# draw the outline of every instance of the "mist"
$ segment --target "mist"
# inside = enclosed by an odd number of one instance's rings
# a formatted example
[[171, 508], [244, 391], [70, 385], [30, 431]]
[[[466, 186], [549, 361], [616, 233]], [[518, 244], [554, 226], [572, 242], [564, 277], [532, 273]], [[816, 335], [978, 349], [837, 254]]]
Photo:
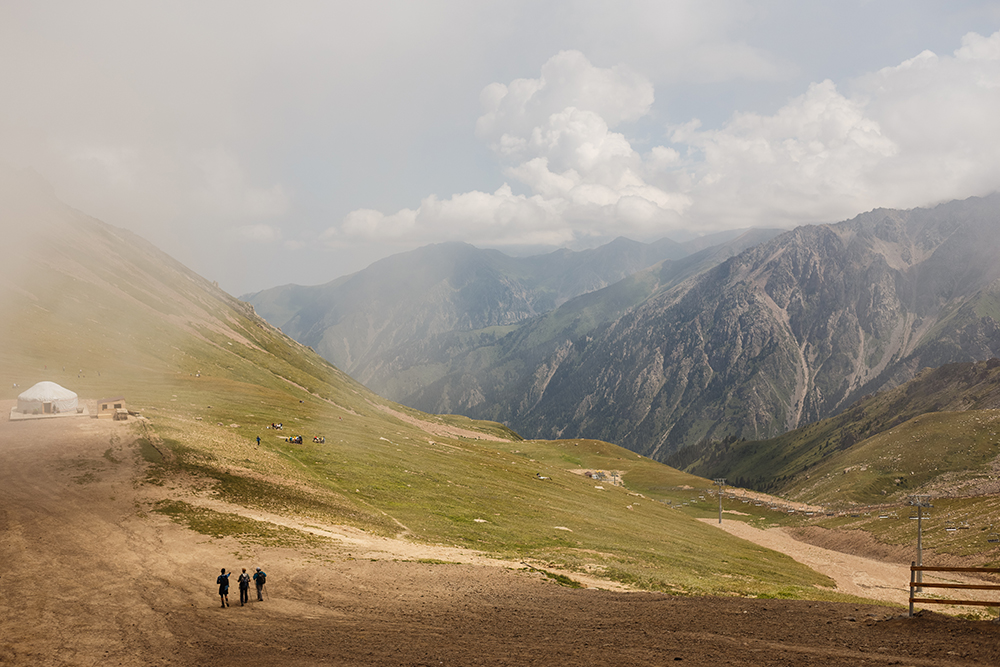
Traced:
[[0, 142], [5, 168], [35, 170], [68, 206], [140, 235], [234, 295], [286, 283], [317, 284], [357, 271], [386, 255], [446, 240], [514, 251], [593, 247], [621, 235], [641, 241], [690, 238], [726, 229], [837, 221], [878, 206], [908, 208], [993, 192], [1000, 186], [1000, 135], [994, 119], [1000, 104], [1000, 9], [993, 3], [845, 2], [831, 8], [784, 1], [757, 7], [740, 2], [599, 3], [403, 3], [172, 3], [169, 8], [112, 1], [93, 4], [11, 2], [0, 7], [0, 83], [10, 92], [0, 112]]

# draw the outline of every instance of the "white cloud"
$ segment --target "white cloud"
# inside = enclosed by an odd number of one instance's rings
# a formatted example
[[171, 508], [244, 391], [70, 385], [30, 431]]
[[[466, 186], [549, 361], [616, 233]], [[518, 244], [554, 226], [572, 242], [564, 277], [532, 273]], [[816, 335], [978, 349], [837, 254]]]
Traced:
[[508, 84], [493, 83], [484, 90], [480, 97], [485, 113], [477, 120], [477, 135], [502, 155], [517, 157], [517, 148], [525, 146], [535, 131], [549, 121], [552, 115], [562, 113], [571, 108], [598, 115], [607, 126], [614, 127], [625, 121], [633, 121], [645, 115], [654, 101], [653, 86], [646, 78], [622, 65], [609, 68], [594, 67], [579, 51], [561, 51], [543, 65], [539, 79], [518, 79]]
[[509, 185], [505, 184], [493, 193], [474, 191], [455, 195], [445, 201], [433, 196], [425, 198], [417, 210], [405, 209], [388, 216], [376, 210], [364, 209], [351, 212], [340, 226], [328, 228], [320, 237], [333, 248], [359, 241], [376, 241], [404, 243], [455, 240], [484, 244], [522, 243], [527, 244], [561, 244], [572, 240], [572, 235], [566, 227], [563, 216], [565, 204], [559, 200], [513, 194]]
[[696, 124], [675, 129], [674, 141], [700, 151], [687, 167], [692, 177], [690, 217], [718, 226], [740, 224], [789, 224], [840, 219], [877, 206], [910, 207], [992, 192], [1000, 188], [1000, 125], [996, 120], [1000, 105], [1000, 32], [988, 37], [968, 33], [953, 55], [940, 57], [930, 51], [849, 82], [847, 95], [840, 93], [831, 81], [813, 84], [805, 94], [790, 101], [774, 115], [737, 114], [719, 130], [700, 130]]
[[477, 135], [494, 151], [506, 176], [529, 188], [531, 195], [516, 195], [506, 185], [493, 193], [469, 192], [441, 200], [431, 195], [416, 208], [387, 215], [371, 210], [354, 211], [326, 239], [390, 237], [424, 242], [445, 237], [492, 244], [557, 243], [588, 237], [665, 235], [678, 224], [706, 229], [756, 225], [780, 226], [841, 219], [877, 206], [911, 207], [993, 191], [1000, 187], [1000, 31], [986, 38], [970, 32], [952, 56], [940, 57], [928, 51], [845, 84], [846, 93], [830, 80], [814, 83], [771, 115], [736, 113], [719, 128], [705, 130], [697, 119], [671, 129], [670, 145], [655, 146], [640, 155], [619, 127], [648, 113], [654, 100], [650, 81], [623, 66], [596, 68], [582, 53], [563, 50], [543, 65], [539, 78], [487, 85], [480, 98], [485, 110], [477, 123]]
[[858, 95], [868, 100], [867, 113], [884, 127], [886, 132], [899, 146], [898, 154], [883, 163], [881, 172], [872, 184], [891, 206], [922, 197], [929, 201], [987, 193], [1000, 187], [1000, 124], [996, 121], [1000, 107], [1000, 31], [988, 37], [972, 33], [962, 38], [963, 45], [951, 56], [938, 57], [927, 52], [894, 68], [886, 68], [857, 81]]
[[691, 203], [683, 193], [670, 192], [647, 181], [647, 175], [658, 176], [655, 166], [677, 161], [677, 151], [658, 147], [645, 158], [634, 150], [626, 136], [610, 128], [646, 115], [654, 100], [651, 82], [625, 67], [598, 68], [578, 51], [563, 51], [544, 64], [539, 79], [518, 79], [507, 85], [496, 83], [486, 87], [481, 96], [485, 112], [477, 121], [477, 133], [501, 160], [506, 175], [528, 187], [533, 195], [514, 194], [506, 184], [493, 193], [469, 192], [441, 200], [433, 196], [424, 199], [417, 210], [405, 209], [389, 215], [367, 209], [351, 212], [339, 227], [328, 229], [323, 239], [335, 244], [352, 237], [432, 240], [444, 237], [489, 244], [563, 244], [582, 237], [627, 233], [643, 234], [672, 221]]
[[956, 59], [965, 60], [979, 60], [983, 61], [996, 60], [1000, 60], [1000, 31], [988, 37], [984, 37], [976, 33], [970, 33], [964, 36], [962, 40], [963, 46], [955, 52]]
[[781, 225], [830, 219], [831, 215], [846, 215], [863, 209], [873, 193], [873, 185], [883, 161], [898, 152], [898, 147], [884, 132], [879, 123], [866, 116], [864, 103], [844, 97], [830, 81], [811, 85], [806, 93], [792, 100], [773, 115], [737, 114], [720, 130], [702, 130], [690, 125], [675, 129], [673, 140], [698, 151], [689, 168], [691, 175], [692, 216], [718, 225], [774, 224]]

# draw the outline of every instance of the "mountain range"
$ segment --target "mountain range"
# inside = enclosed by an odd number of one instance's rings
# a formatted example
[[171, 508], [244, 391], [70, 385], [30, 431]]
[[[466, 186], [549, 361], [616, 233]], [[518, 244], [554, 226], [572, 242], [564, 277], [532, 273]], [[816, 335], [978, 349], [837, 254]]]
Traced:
[[511, 257], [495, 250], [483, 250], [464, 243], [439, 243], [381, 260], [360, 272], [317, 286], [287, 285], [240, 297], [253, 305], [259, 313], [295, 339], [316, 349], [323, 357], [375, 388], [382, 389], [380, 367], [403, 345], [453, 331], [474, 331], [517, 324], [548, 312], [575, 297], [613, 284], [637, 271], [667, 259], [677, 259], [690, 254], [684, 246], [667, 239], [648, 245], [621, 238], [598, 248], [579, 252], [566, 250], [525, 258]]
[[[386, 401], [256, 315], [250, 308], [135, 235], [68, 208], [27, 182], [8, 189], [0, 178], [0, 223], [6, 251], [0, 270], [0, 393], [6, 411], [25, 387], [40, 380], [58, 381], [93, 408], [99, 396], [126, 396], [128, 420], [101, 420], [82, 413], [0, 420], [0, 560], [4, 565], [2, 664], [106, 664], [245, 662], [248, 654], [269, 664], [332, 662], [424, 663], [448, 626], [453, 640], [486, 635], [495, 656], [528, 636], [525, 662], [541, 655], [567, 655], [581, 665], [593, 661], [595, 639], [629, 647], [638, 662], [652, 662], [678, 645], [645, 642], [643, 629], [668, 605], [687, 600], [702, 618], [718, 616], [721, 603], [744, 624], [719, 639], [720, 653], [746, 635], [755, 609], [768, 614], [777, 629], [802, 626], [803, 614], [837, 623], [819, 653], [839, 652], [859, 606], [858, 594], [786, 555], [719, 530], [715, 522], [781, 525], [829, 539], [909, 556], [913, 525], [899, 507], [868, 517], [853, 509], [838, 516], [791, 511], [733, 488], [713, 496], [712, 483], [605, 442], [582, 439], [526, 441], [500, 424], [420, 412]], [[808, 452], [797, 462], [792, 450], [770, 443], [740, 443], [769, 453], [744, 452], [748, 472], [796, 476], [785, 487], [805, 501], [893, 500], [933, 483], [957, 488], [962, 498], [935, 498], [935, 514], [949, 519], [924, 533], [925, 549], [960, 565], [995, 566], [997, 496], [970, 498], [967, 492], [995, 492], [997, 428], [996, 401], [1000, 364], [985, 363], [926, 374], [928, 382], [878, 394], [847, 410], [842, 422], [810, 427], [794, 435]], [[662, 292], [688, 292], [752, 241], [733, 239], [733, 246], [662, 262], [509, 328], [512, 369], [518, 340], [539, 350], [579, 331], [602, 334]], [[264, 601], [222, 610], [216, 597], [218, 566], [266, 566], [269, 576]], [[553, 637], [547, 621], [558, 616], [567, 632], [585, 637], [575, 645]], [[442, 657], [481, 655], [482, 642], [472, 641]], [[226, 629], [238, 621], [246, 637], [268, 640], [234, 643]], [[373, 654], [372, 627], [391, 641]], [[610, 602], [622, 613], [610, 631], [606, 619]], [[817, 616], [818, 600], [846, 601]], [[927, 655], [926, 642], [907, 648], [907, 655]], [[472, 365], [478, 349], [468, 343], [464, 362]], [[924, 414], [935, 407], [966, 412]], [[839, 434], [868, 438], [852, 445]]]
[[[378, 396], [256, 315], [253, 310], [130, 231], [111, 226], [62, 204], [43, 185], [29, 178], [7, 184], [0, 172], [0, 222], [8, 254], [0, 271], [0, 399], [9, 410], [24, 389], [42, 380], [60, 383], [93, 408], [100, 396], [123, 396], [130, 412], [127, 421], [103, 421], [86, 414], [0, 420], [0, 527], [0, 557], [27, 606], [0, 605], [1, 620], [56, 629], [55, 608], [89, 618], [111, 609], [133, 628], [135, 610], [148, 602], [167, 616], [185, 608], [197, 614], [216, 594], [196, 576], [167, 587], [185, 601], [167, 605], [141, 594], [82, 597], [69, 607], [62, 596], [28, 594], [57, 576], [57, 588], [69, 590], [76, 574], [58, 564], [81, 557], [96, 578], [87, 585], [111, 590], [122, 581], [158, 581], [158, 572], [207, 571], [215, 582], [215, 563], [258, 558], [288, 572], [334, 569], [347, 562], [395, 561], [394, 548], [439, 570], [446, 559], [469, 550], [541, 571], [560, 570], [563, 584], [575, 584], [568, 574], [625, 582], [630, 586], [687, 593], [836, 595], [814, 589], [833, 582], [785, 556], [737, 539], [696, 519], [715, 507], [689, 507], [690, 496], [711, 483], [607, 443], [589, 440], [526, 441], [501, 424], [418, 412]], [[314, 615], [298, 606], [277, 613], [298, 627]], [[301, 596], [318, 610], [314, 586], [306, 586]]]
[[592, 437], [613, 442], [658, 459], [700, 440], [771, 437], [836, 413], [863, 395], [900, 385], [924, 367], [986, 359], [1000, 352], [1000, 237], [1000, 195], [909, 210], [876, 209], [841, 223], [803, 226], [780, 234], [772, 230], [747, 232], [682, 256], [676, 243], [647, 246], [621, 240], [585, 255], [562, 254], [517, 260], [466, 246], [434, 246], [381, 261], [364, 271], [315, 288], [287, 286], [245, 297], [261, 315], [380, 393], [422, 410], [501, 421], [528, 437]]

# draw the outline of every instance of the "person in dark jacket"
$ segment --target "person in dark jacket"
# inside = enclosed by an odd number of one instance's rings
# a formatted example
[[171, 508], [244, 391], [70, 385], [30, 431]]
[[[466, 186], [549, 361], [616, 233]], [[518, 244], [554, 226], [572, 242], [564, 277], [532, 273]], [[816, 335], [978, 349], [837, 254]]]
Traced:
[[217, 578], [217, 583], [219, 586], [219, 593], [222, 607], [224, 608], [229, 606], [228, 599], [229, 579], [230, 573], [227, 574], [225, 568], [221, 568], [221, 573]]
[[266, 573], [259, 567], [257, 567], [253, 577], [256, 587], [257, 597], [258, 601], [263, 601], [263, 596], [262, 594], [263, 588], [266, 582]]
[[240, 595], [240, 604], [242, 606], [249, 601], [249, 588], [251, 577], [246, 573], [246, 568], [242, 568], [242, 572], [238, 578], [238, 583]]

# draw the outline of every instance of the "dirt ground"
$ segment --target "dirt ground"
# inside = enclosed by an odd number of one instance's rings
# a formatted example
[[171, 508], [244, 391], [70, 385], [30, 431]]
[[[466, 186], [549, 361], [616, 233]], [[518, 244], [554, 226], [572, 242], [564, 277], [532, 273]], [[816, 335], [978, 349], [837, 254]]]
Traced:
[[[916, 555], [910, 550], [885, 548], [876, 550], [856, 536], [838, 532], [839, 540], [822, 535], [822, 529], [788, 529], [782, 528], [758, 529], [744, 522], [724, 519], [721, 525], [710, 519], [705, 521], [743, 539], [787, 554], [797, 561], [836, 580], [836, 590], [851, 595], [907, 606], [909, 598], [910, 562]], [[929, 573], [924, 573], [924, 581], [955, 584], [989, 584], [994, 582], [954, 573]], [[976, 600], [992, 594], [979, 590], [959, 590], [947, 591], [948, 600]], [[840, 550], [827, 548], [796, 539], [802, 533], [816, 541], [836, 544]], [[947, 613], [976, 613], [977, 608], [970, 606], [949, 608]], [[893, 551], [892, 557], [872, 558], [865, 554], [871, 551]], [[933, 561], [939, 565], [943, 559], [937, 556]]]
[[[473, 553], [374, 539], [362, 532], [334, 526], [312, 527], [333, 537], [330, 548], [311, 552], [244, 547], [235, 541], [205, 538], [146, 510], [148, 501], [165, 491], [137, 484], [142, 467], [129, 425], [84, 417], [10, 422], [3, 415], [0, 424], [0, 662], [4, 665], [511, 665], [796, 665], [1000, 665], [1000, 625], [983, 621], [963, 621], [927, 612], [908, 620], [899, 608], [793, 601], [673, 597], [661, 594], [623, 591], [593, 580], [585, 590], [563, 588], [518, 564], [491, 561]], [[269, 574], [265, 600], [240, 607], [234, 584], [228, 608], [221, 608], [214, 581], [220, 567], [233, 568], [263, 566]], [[417, 562], [422, 557], [458, 562], [446, 564]]]

